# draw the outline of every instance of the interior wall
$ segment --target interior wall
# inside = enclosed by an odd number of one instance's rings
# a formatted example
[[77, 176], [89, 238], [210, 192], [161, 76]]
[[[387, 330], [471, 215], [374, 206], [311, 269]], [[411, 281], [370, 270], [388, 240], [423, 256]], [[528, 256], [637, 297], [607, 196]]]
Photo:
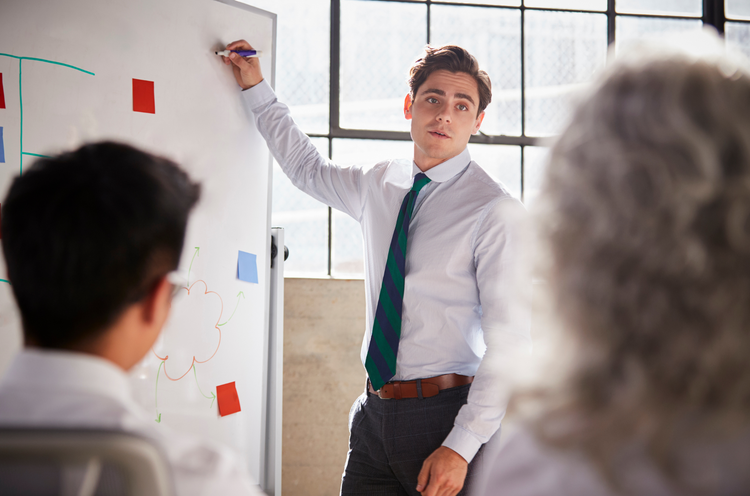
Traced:
[[338, 494], [348, 448], [348, 413], [353, 402], [364, 390], [366, 374], [360, 360], [360, 351], [365, 325], [364, 280], [304, 279], [289, 278], [285, 280], [284, 315], [284, 385], [282, 467], [282, 489], [284, 496], [328, 496]]

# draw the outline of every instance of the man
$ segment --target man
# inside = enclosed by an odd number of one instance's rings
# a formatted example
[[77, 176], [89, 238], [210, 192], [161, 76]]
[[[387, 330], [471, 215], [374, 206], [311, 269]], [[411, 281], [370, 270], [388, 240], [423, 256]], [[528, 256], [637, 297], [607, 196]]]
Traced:
[[142, 359], [157, 338], [168, 315], [174, 287], [167, 276], [178, 267], [189, 212], [199, 198], [199, 186], [173, 163], [121, 144], [103, 143], [85, 146], [76, 151], [37, 161], [24, 175], [15, 179], [2, 206], [2, 245], [12, 287], [21, 315], [26, 348], [17, 356], [0, 384], [0, 424], [4, 427], [45, 427], [98, 428], [129, 431], [151, 439], [163, 449], [171, 466], [178, 495], [261, 494], [238, 459], [225, 448], [173, 433], [140, 408], [132, 397], [126, 371]]
[[[497, 382], [486, 366], [480, 366], [487, 342], [486, 356], [498, 361], [529, 345], [528, 313], [511, 303], [509, 297], [520, 289], [513, 277], [521, 256], [523, 206], [472, 161], [466, 148], [471, 135], [479, 130], [491, 93], [489, 78], [469, 53], [460, 47], [429, 48], [410, 70], [411, 92], [405, 98], [404, 115], [410, 121], [415, 153], [413, 163], [389, 160], [367, 167], [340, 168], [321, 157], [264, 80], [257, 59], [244, 59], [233, 53], [223, 61], [231, 65], [245, 102], [279, 164], [295, 185], [317, 199], [352, 216], [362, 225], [366, 256], [367, 327], [361, 356], [369, 377], [367, 391], [355, 402], [350, 415], [350, 449], [340, 491], [345, 495], [392, 494], [456, 495], [471, 479], [481, 446], [497, 431], [505, 409], [498, 399]], [[252, 49], [243, 39], [228, 45], [227, 50]]]

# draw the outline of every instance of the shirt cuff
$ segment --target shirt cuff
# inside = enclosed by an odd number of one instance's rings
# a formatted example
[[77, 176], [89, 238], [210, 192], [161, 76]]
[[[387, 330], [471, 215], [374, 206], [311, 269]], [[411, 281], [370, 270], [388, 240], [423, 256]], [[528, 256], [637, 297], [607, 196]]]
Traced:
[[455, 424], [452, 430], [441, 445], [451, 449], [462, 456], [469, 464], [483, 444], [475, 435]]
[[241, 92], [241, 96], [247, 108], [248, 108], [254, 112], [258, 109], [272, 102], [276, 99], [276, 95], [267, 80], [263, 79], [260, 83], [250, 88], [246, 89]]

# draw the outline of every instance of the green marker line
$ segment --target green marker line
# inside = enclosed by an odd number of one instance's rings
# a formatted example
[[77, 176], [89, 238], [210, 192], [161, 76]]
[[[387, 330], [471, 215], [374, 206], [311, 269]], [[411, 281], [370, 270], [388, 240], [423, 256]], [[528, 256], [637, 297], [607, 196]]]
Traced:
[[195, 257], [198, 255], [199, 251], [199, 247], [195, 247], [195, 252], [191, 261], [189, 268], [187, 279], [187, 284], [189, 290], [190, 287], [190, 274]]
[[35, 156], [35, 157], [48, 158], [53, 158], [51, 157], [46, 155], [38, 154], [27, 152], [22, 152], [22, 155]]
[[23, 171], [23, 155], [29, 155], [43, 157], [45, 156], [28, 153], [23, 152], [23, 120], [22, 70], [22, 64], [23, 60], [37, 61], [65, 67], [69, 68], [94, 76], [94, 73], [72, 65], [46, 59], [31, 57], [27, 57], [17, 56], [5, 53], [0, 53], [0, 56], [3, 56], [19, 60], [19, 97], [20, 119], [20, 146], [19, 169], [19, 175], [22, 175]]
[[22, 65], [23, 59], [19, 58], [19, 93], [20, 115], [20, 153], [19, 164], [19, 176], [22, 175], [23, 169], [23, 131], [24, 127], [23, 122], [23, 114], [22, 77]]
[[155, 421], [160, 424], [161, 419], [161, 415], [158, 411], [158, 381], [160, 373], [161, 367], [163, 366], [164, 362], [165, 361], [161, 361], [158, 369], [157, 374], [155, 392], [155, 407], [157, 414], [157, 418]]
[[20, 60], [29, 60], [43, 62], [66, 67], [77, 70], [86, 74], [95, 75], [95, 73], [86, 70], [72, 65], [51, 60], [32, 57], [19, 56], [11, 55], [13, 54], [0, 53], [0, 56], [4, 56]]
[[216, 397], [214, 393], [212, 392], [211, 391], [211, 396], [208, 396], [203, 393], [200, 387], [197, 377], [197, 373], [195, 368], [195, 364], [193, 364], [193, 369], [195, 378], [199, 391], [204, 397], [208, 399], [212, 399], [212, 401], [210, 407], [211, 408]]
[[240, 291], [237, 296], [237, 303], [234, 310], [228, 319], [224, 323], [220, 324], [218, 324], [218, 326], [222, 326], [228, 323], [231, 319], [235, 313], [238, 307], [240, 300], [240, 295], [244, 298], [245, 298], [244, 293]]
[[73, 69], [93, 76], [96, 74], [94, 72], [88, 71], [78, 67], [68, 64], [55, 61], [38, 58], [30, 57], [20, 57], [24, 60], [29, 60], [43, 62], [55, 65], [57, 65]]
[[0, 278], [0, 282], [4, 282], [10, 285], [11, 284], [9, 280], [1, 279]]

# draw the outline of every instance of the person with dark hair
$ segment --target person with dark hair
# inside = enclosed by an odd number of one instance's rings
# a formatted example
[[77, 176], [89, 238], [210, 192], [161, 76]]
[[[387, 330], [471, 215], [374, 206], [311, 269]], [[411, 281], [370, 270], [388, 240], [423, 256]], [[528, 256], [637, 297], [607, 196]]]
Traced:
[[9, 427], [99, 428], [130, 431], [152, 439], [163, 448], [173, 469], [178, 494], [259, 494], [239, 460], [226, 448], [173, 433], [140, 408], [131, 395], [127, 371], [143, 358], [156, 340], [169, 314], [174, 285], [170, 277], [179, 265], [189, 213], [198, 200], [201, 189], [175, 163], [123, 144], [105, 142], [87, 145], [56, 157], [39, 159], [28, 171], [14, 180], [2, 205], [2, 246], [12, 290], [20, 311], [25, 344], [0, 384], [0, 426]]
[[[360, 222], [365, 245], [367, 324], [360, 357], [369, 377], [364, 391], [351, 408], [349, 450], [341, 487], [341, 495], [423, 494], [428, 496], [465, 494], [481, 461], [483, 445], [498, 431], [505, 407], [499, 398], [503, 380], [486, 363], [511, 363], [511, 358], [530, 349], [529, 312], [523, 304], [514, 304], [512, 297], [525, 291], [530, 281], [516, 278], [522, 265], [525, 211], [520, 202], [472, 161], [467, 146], [471, 135], [478, 132], [491, 97], [491, 81], [472, 55], [459, 46], [427, 47], [423, 56], [412, 66], [403, 111], [410, 122], [414, 149], [413, 160], [386, 160], [368, 167], [338, 167], [319, 154], [307, 136], [295, 125], [286, 106], [279, 102], [263, 76], [257, 59], [245, 59], [234, 53], [224, 59], [243, 91], [242, 98], [279, 164], [296, 187]], [[252, 49], [246, 41], [230, 43], [227, 50]]]
[[551, 151], [542, 191], [535, 205], [540, 242], [539, 275], [546, 279], [538, 306], [544, 310], [546, 336], [539, 339], [538, 372], [522, 385], [513, 401], [520, 414], [519, 427], [488, 466], [487, 479], [475, 496], [516, 495], [607, 496], [750, 495], [750, 203], [750, 74], [747, 63], [724, 52], [724, 39], [692, 34], [619, 51], [617, 58], [576, 111]]

